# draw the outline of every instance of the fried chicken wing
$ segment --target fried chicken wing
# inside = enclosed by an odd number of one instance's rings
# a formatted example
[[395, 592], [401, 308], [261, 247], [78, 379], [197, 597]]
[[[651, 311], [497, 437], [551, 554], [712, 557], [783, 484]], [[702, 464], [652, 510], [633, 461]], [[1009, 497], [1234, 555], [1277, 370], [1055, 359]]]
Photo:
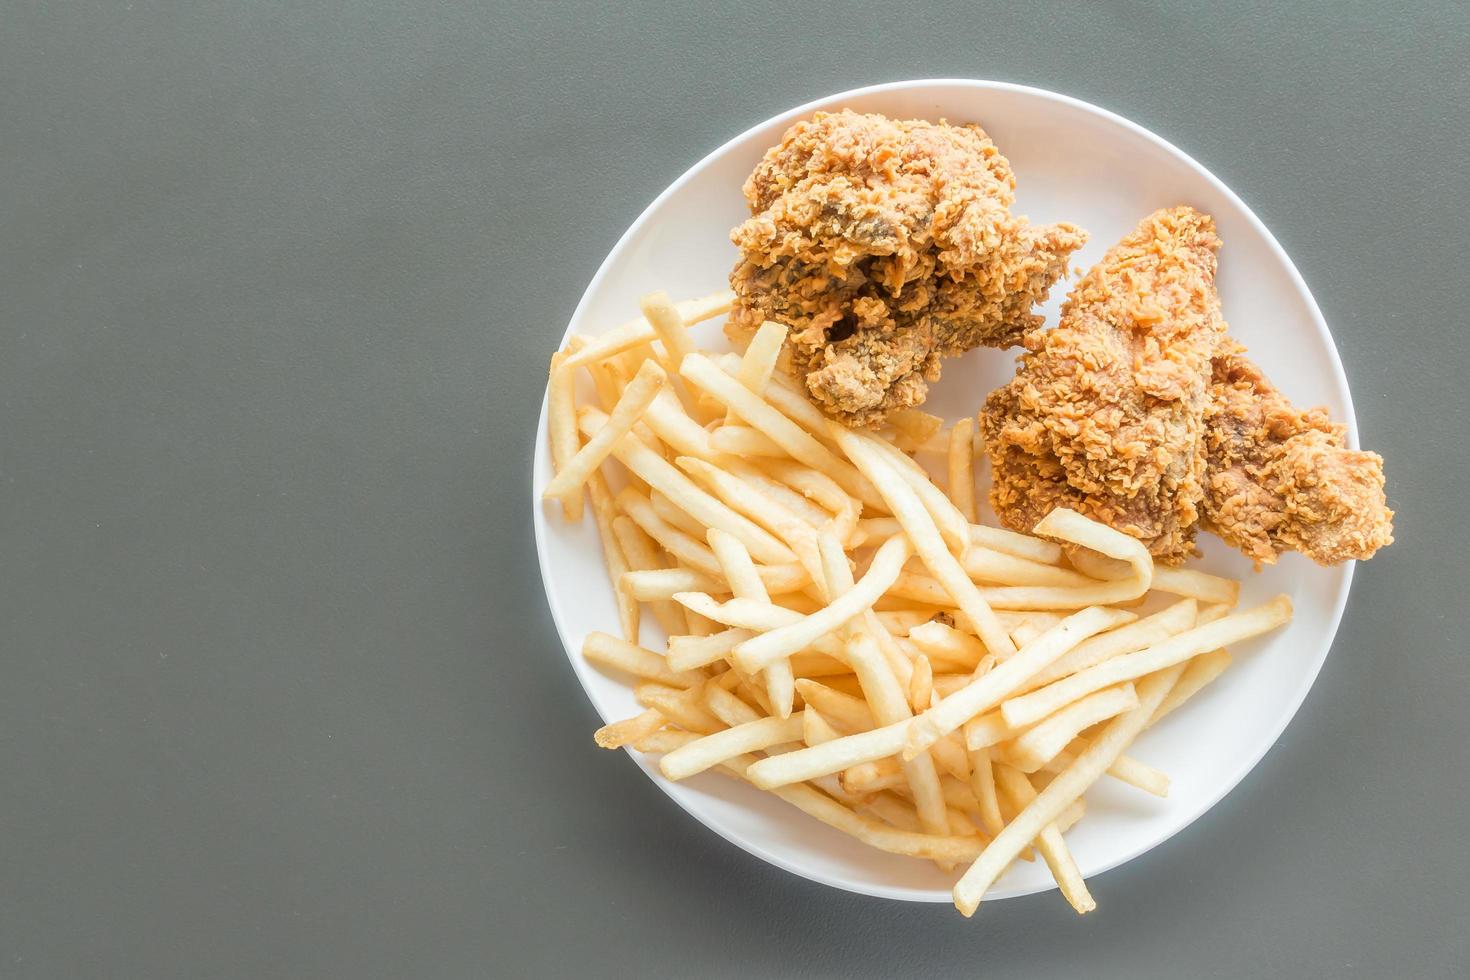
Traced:
[[1055, 507], [1068, 506], [1144, 541], [1157, 559], [1174, 564], [1192, 554], [1194, 531], [1204, 493], [1204, 418], [1212, 356], [1226, 333], [1214, 282], [1219, 241], [1211, 218], [1187, 207], [1156, 211], [1109, 251], [1069, 295], [1057, 328], [1031, 335], [1016, 378], [989, 396], [979, 416], [993, 470], [991, 502], [1004, 524], [1026, 532]]
[[1382, 458], [1376, 453], [1346, 449], [1344, 426], [1332, 422], [1323, 408], [1297, 410], [1236, 347], [1228, 344], [1214, 358], [1209, 401], [1205, 412], [1207, 468], [1203, 514], [1206, 527], [1257, 562], [1274, 563], [1283, 551], [1299, 551], [1324, 566], [1350, 559], [1365, 559], [1392, 542], [1392, 512], [1386, 504]]
[[1016, 378], [990, 395], [980, 417], [993, 472], [991, 499], [998, 516], [1011, 527], [1027, 532], [1055, 506], [1069, 506], [1140, 539], [1161, 562], [1177, 563], [1192, 553], [1195, 530], [1201, 524], [1257, 562], [1271, 563], [1293, 549], [1322, 564], [1365, 558], [1392, 541], [1392, 512], [1386, 505], [1381, 457], [1346, 448], [1344, 426], [1333, 423], [1323, 409], [1297, 410], [1227, 336], [1214, 281], [1219, 243], [1211, 218], [1185, 206], [1155, 212], [1105, 255], [1072, 292], [1055, 330], [1031, 335]]
[[788, 325], [792, 366], [818, 405], [831, 415], [855, 426], [876, 423], [892, 411], [921, 403], [940, 372], [940, 360], [981, 345], [1009, 347], [1041, 322], [1032, 311], [1067, 268], [1068, 257], [1086, 241], [1086, 233], [1068, 223], [1038, 227], [1010, 213], [1015, 183], [1009, 164], [979, 126], [895, 120], [843, 110], [796, 123], [765, 156], [743, 187], [753, 216], [731, 232], [741, 256], [729, 279], [737, 297], [728, 328], [733, 338], [747, 337], [767, 318]]

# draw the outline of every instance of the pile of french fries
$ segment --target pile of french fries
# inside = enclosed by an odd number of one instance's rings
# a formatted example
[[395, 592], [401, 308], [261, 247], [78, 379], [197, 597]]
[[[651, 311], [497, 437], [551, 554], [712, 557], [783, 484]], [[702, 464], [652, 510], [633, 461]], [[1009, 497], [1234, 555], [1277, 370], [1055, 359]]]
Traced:
[[[1228, 646], [1285, 624], [1292, 614], [1287, 596], [1235, 612], [1240, 583], [1191, 570], [1156, 567], [1139, 541], [1069, 510], [1057, 508], [1028, 535], [977, 523], [974, 419], [952, 425], [917, 411], [900, 412], [881, 430], [852, 430], [824, 417], [783, 371], [785, 327], [767, 321], [740, 356], [697, 350], [689, 326], [724, 315], [734, 297], [728, 292], [676, 304], [659, 292], [641, 300], [642, 316], [595, 339], [575, 336], [553, 357], [547, 399], [554, 474], [543, 495], [576, 522], [589, 498], [615, 591], [622, 636], [591, 632], [581, 650], [588, 661], [635, 679], [641, 713], [598, 730], [597, 745], [661, 754], [660, 771], [673, 781], [715, 769], [773, 793], [799, 810], [882, 851], [934, 861], [945, 870], [968, 865], [954, 887], [954, 903], [967, 917], [1012, 862], [1042, 857], [1069, 903], [1083, 914], [1096, 907], [1063, 835], [1083, 814], [1085, 791], [1105, 776], [1162, 798], [1169, 776], [1124, 753], [1137, 737], [1226, 670]], [[944, 456], [947, 491], [914, 458], [925, 452]], [[668, 639], [659, 650], [641, 641], [645, 613]], [[578, 372], [586, 370], [596, 404], [577, 405]], [[1156, 613], [1142, 611], [1155, 593], [1168, 598]]]

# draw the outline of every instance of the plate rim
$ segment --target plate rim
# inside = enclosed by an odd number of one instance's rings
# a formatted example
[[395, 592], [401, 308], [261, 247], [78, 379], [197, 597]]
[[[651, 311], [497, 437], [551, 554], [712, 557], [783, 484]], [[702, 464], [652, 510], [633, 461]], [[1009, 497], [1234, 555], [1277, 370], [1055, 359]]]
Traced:
[[[612, 264], [663, 203], [723, 155], [755, 133], [779, 123], [789, 123], [842, 100], [889, 92], [940, 86], [1013, 93], [1055, 102], [1089, 113], [1140, 136], [1184, 164], [1229, 200], [1266, 242], [1310, 312], [1311, 324], [1325, 344], [1331, 378], [1341, 402], [1348, 447], [1358, 448], [1356, 411], [1340, 353], [1318, 304], [1293, 261], [1271, 231], [1242, 198], [1201, 163], [1163, 137], [1121, 115], [1090, 102], [1039, 87], [994, 80], [940, 77], [899, 80], [858, 87], [813, 99], [751, 125], [701, 157], [653, 199], [617, 239], [586, 286], [562, 333], [563, 343], [601, 285]], [[1149, 843], [1127, 851], [1086, 873], [1089, 879], [1125, 864], [1169, 841], [1211, 810], [1258, 766], [1300, 710], [1333, 648], [1355, 575], [1356, 560], [1341, 564], [1342, 578], [1330, 612], [1321, 650], [1268, 739], [1262, 740], [1260, 751], [1218, 784], [1218, 792], [1206, 795], [1172, 830]], [[687, 804], [665, 780], [636, 757], [632, 760], [669, 799], [703, 826], [748, 854], [807, 880], [853, 893], [897, 901], [944, 904], [952, 900], [948, 891], [925, 892], [830, 879], [816, 875], [761, 846], [759, 842], [730, 834]], [[546, 513], [538, 494], [536, 456], [547, 441], [547, 399], [544, 391], [532, 452], [530, 495], [538, 567], [548, 608], [564, 652], [589, 703], [606, 724], [610, 722], [588, 690], [582, 659], [576, 654], [557, 604], [551, 601], [555, 586], [547, 564]], [[987, 902], [1048, 892], [1058, 888], [1053, 880], [1039, 885], [996, 889], [986, 895]]]

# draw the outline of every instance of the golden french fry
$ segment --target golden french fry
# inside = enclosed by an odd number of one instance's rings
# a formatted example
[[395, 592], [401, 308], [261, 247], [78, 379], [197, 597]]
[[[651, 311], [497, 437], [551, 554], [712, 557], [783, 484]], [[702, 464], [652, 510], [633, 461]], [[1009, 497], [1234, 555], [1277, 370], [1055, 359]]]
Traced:
[[[564, 471], [581, 447], [577, 426], [577, 413], [574, 396], [574, 373], [567, 365], [569, 354], [558, 352], [552, 356], [547, 389], [547, 425], [554, 470], [559, 474]], [[583, 503], [582, 495], [579, 490], [560, 501], [565, 519], [575, 522], [581, 519]]]
[[628, 641], [636, 643], [639, 639], [640, 615], [638, 604], [627, 591], [618, 587], [629, 568], [626, 557], [616, 536], [615, 526], [616, 509], [601, 472], [594, 472], [587, 482], [588, 494], [610, 578], [614, 585], [614, 597], [619, 613], [620, 624]]
[[906, 451], [911, 451], [910, 447], [920, 445], [939, 434], [943, 426], [943, 421], [941, 417], [912, 408], [906, 408], [891, 412], [885, 422], [893, 430], [896, 442]]
[[[782, 563], [794, 560], [794, 554], [777, 539], [700, 488], [687, 476], [652, 450], [631, 433], [617, 441], [612, 454], [642, 480], [707, 527], [717, 527], [740, 538], [752, 555], [763, 561]], [[606, 416], [589, 408], [583, 415], [584, 431], [594, 434], [605, 422]]]
[[640, 300], [640, 309], [667, 352], [672, 369], [676, 371], [685, 356], [693, 352], [695, 347], [680, 312], [662, 290], [645, 295]]
[[896, 536], [884, 544], [866, 575], [849, 591], [834, 598], [830, 605], [796, 623], [770, 631], [743, 643], [734, 652], [735, 661], [747, 671], [760, 670], [775, 659], [789, 656], [835, 630], [867, 609], [895, 578], [908, 555], [908, 543], [904, 538]]
[[771, 531], [793, 551], [799, 561], [808, 571], [814, 583], [822, 583], [820, 557], [817, 550], [816, 531], [799, 516], [771, 497], [764, 494], [733, 475], [702, 460], [682, 456], [674, 460], [679, 467], [699, 479], [730, 507]]
[[915, 663], [908, 689], [908, 696], [910, 704], [914, 711], [924, 711], [930, 707], [934, 689], [932, 666], [927, 657], [921, 655]]
[[[612, 522], [612, 528], [630, 571], [620, 576], [616, 587], [637, 602], [638, 597], [632, 593], [628, 579], [633, 572], [665, 570], [654, 543], [628, 516], [619, 514]], [[659, 599], [649, 602], [649, 607], [667, 636], [672, 636], [683, 633], [688, 626], [680, 606], [667, 599]]]
[[1066, 808], [1092, 785], [1143, 729], [1182, 671], [1182, 666], [1176, 665], [1146, 679], [1138, 688], [1138, 706], [1110, 722], [1099, 736], [1071, 765], [1048, 784], [987, 846], [981, 856], [954, 886], [954, 900], [957, 908], [967, 917], [973, 915], [986, 891], [1027, 844], [1049, 824], [1054, 823]]
[[1033, 676], [1016, 694], [1023, 694], [1118, 656], [1146, 648], [1193, 627], [1198, 606], [1192, 599], [1184, 599], [1157, 613], [1085, 641]]
[[724, 723], [705, 708], [702, 687], [694, 687], [684, 690], [679, 690], [657, 683], [640, 685], [634, 689], [634, 697], [641, 706], [656, 710], [671, 722], [690, 733], [707, 734], [725, 727]]
[[1232, 661], [1231, 655], [1223, 648], [1200, 654], [1191, 660], [1174, 688], [1150, 721], [1150, 725], [1155, 724], [1180, 706], [1197, 692], [1222, 674]]
[[[713, 527], [708, 533], [708, 542], [718, 559], [736, 598], [744, 598], [769, 603], [769, 596], [748, 553], [738, 539]], [[764, 671], [767, 687], [767, 695], [777, 715], [782, 718], [788, 718], [792, 712], [794, 696], [794, 677], [789, 658], [779, 658], [766, 665]]]
[[759, 430], [748, 426], [726, 423], [709, 434], [710, 445], [718, 453], [743, 457], [758, 457], [789, 458], [789, 454], [776, 442]]
[[702, 683], [705, 679], [702, 674], [692, 671], [675, 671], [669, 668], [664, 657], [630, 642], [595, 630], [585, 638], [582, 650], [583, 657], [591, 662], [675, 687], [688, 688]]
[[[1086, 888], [1081, 872], [1065, 843], [1058, 825], [1054, 822], [1044, 826], [1035, 840], [1036, 845], [1065, 898], [1080, 915], [1096, 909], [1096, 903]], [[1036, 792], [1028, 778], [1015, 768], [1003, 765], [996, 768], [997, 780], [1017, 810], [1023, 810], [1035, 800]]]
[[1115, 657], [1027, 694], [1006, 701], [1001, 708], [1007, 723], [1015, 728], [1028, 725], [1095, 691], [1152, 674], [1201, 654], [1275, 629], [1291, 619], [1292, 607], [1289, 597], [1281, 595], [1263, 605], [1178, 634], [1145, 649]]
[[963, 558], [970, 544], [970, 525], [965, 516], [933, 482], [925, 470], [896, 447], [881, 439], [858, 435], [870, 448], [888, 459], [893, 471], [906, 482], [928, 512], [946, 545], [955, 554]]
[[992, 759], [988, 749], [977, 749], [969, 751], [969, 759], [971, 766], [971, 788], [976, 797], [980, 812], [981, 827], [989, 836], [994, 837], [1003, 829], [1003, 821], [999, 806]]
[[[1155, 568], [1152, 589], [1210, 603], [1222, 603], [1233, 607], [1238, 601], [1240, 585], [1238, 581], [1194, 570], [1163, 566]], [[1128, 577], [1132, 573], [1126, 564], [1089, 550], [1078, 549], [1069, 554], [1069, 561], [1080, 571], [1097, 579], [1114, 580]]]
[[946, 698], [933, 708], [917, 717], [909, 733], [905, 755], [918, 752], [979, 714], [1000, 703], [1029, 677], [1090, 636], [1132, 620], [1134, 616], [1123, 611], [1098, 607], [1090, 607], [1069, 617], [1012, 657], [1007, 659], [960, 691]]
[[676, 395], [666, 387], [656, 396], [648, 407], [644, 417], [648, 427], [659, 439], [678, 453], [703, 459], [717, 459], [720, 451], [714, 447], [711, 435], [688, 414]]
[[742, 754], [801, 739], [803, 731], [803, 716], [799, 713], [788, 717], [769, 717], [756, 719], [709, 735], [681, 747], [665, 755], [660, 762], [660, 768], [665, 777], [676, 780], [687, 778]]
[[847, 492], [867, 502], [880, 504], [881, 500], [872, 486], [856, 470], [775, 408], [765, 399], [753, 393], [702, 355], [694, 354], [686, 358], [680, 369], [681, 376], [711, 396], [780, 445], [796, 460], [829, 474]]
[[605, 425], [560, 468], [543, 492], [543, 499], [568, 500], [611, 453], [613, 445], [633, 428], [665, 383], [666, 375], [656, 363], [650, 361], [644, 363], [638, 374], [623, 391]]
[[989, 651], [1003, 657], [1016, 650], [1001, 624], [953, 555], [947, 550], [931, 516], [909, 485], [880, 451], [851, 431], [833, 423], [829, 429], [840, 447], [880, 492], [898, 519], [915, 550], [949, 593], [955, 605], [972, 620]]
[[1078, 700], [1040, 722], [1017, 737], [1011, 744], [1008, 755], [1014, 766], [1026, 773], [1036, 772], [1059, 753], [1087, 728], [1136, 707], [1138, 700], [1132, 683], [1101, 690]]
[[594, 741], [599, 747], [607, 749], [616, 749], [636, 742], [656, 732], [666, 723], [666, 719], [655, 709], [648, 709], [636, 716], [605, 725], [594, 733]]
[[[572, 354], [567, 360], [567, 368], [574, 368], [601, 360], [653, 341], [658, 335], [647, 319], [640, 317], [611, 330], [594, 340], [586, 347]], [[727, 313], [735, 298], [733, 291], [723, 290], [708, 296], [680, 302], [676, 307], [681, 323], [687, 326]]]
[[712, 634], [700, 636], [684, 635], [670, 636], [668, 646], [667, 663], [673, 670], [694, 670], [725, 659], [736, 645], [754, 635], [750, 630], [728, 628]]
[[[1056, 543], [1005, 529], [972, 523], [970, 527], [970, 544], [1035, 562], [1054, 565], [1061, 561], [1063, 549]], [[859, 529], [869, 539], [885, 539], [901, 529], [897, 519], [892, 517], [875, 517], [859, 520]]]
[[816, 745], [840, 737], [840, 733], [828, 722], [821, 715], [816, 709], [809, 706], [801, 711], [802, 725], [802, 740], [808, 745]]
[[735, 378], [757, 396], [763, 393], [772, 374], [787, 336], [788, 328], [782, 324], [767, 319], [757, 330], [743, 356]]
[[951, 428], [947, 463], [948, 463], [949, 492], [950, 498], [970, 525], [977, 523], [975, 492], [973, 441], [975, 424], [973, 418], [966, 417], [959, 420]]
[[[824, 574], [833, 603], [826, 610], [830, 618], [838, 620], [838, 629], [847, 638], [846, 653], [878, 722], [904, 724], [912, 716], [904, 695], [904, 685], [874, 638], [873, 627], [866, 616], [859, 624], [853, 616], [831, 611], [847, 602], [852, 609], [865, 602], [864, 590], [870, 581], [879, 584], [896, 572], [908, 555], [908, 543], [898, 535], [883, 544], [861, 582], [854, 582], [851, 569], [839, 539], [833, 531], [825, 530], [818, 537]], [[930, 833], [941, 833], [946, 825], [943, 798], [933, 760], [925, 756], [905, 761], [903, 771], [923, 828]]]

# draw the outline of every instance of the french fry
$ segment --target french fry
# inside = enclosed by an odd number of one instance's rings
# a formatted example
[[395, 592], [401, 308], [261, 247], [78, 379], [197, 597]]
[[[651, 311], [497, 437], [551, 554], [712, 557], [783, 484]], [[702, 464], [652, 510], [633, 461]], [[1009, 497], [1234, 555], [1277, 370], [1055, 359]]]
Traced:
[[840, 737], [840, 733], [828, 722], [821, 715], [816, 709], [809, 706], [801, 711], [802, 725], [802, 740], [808, 745], [816, 745]]
[[971, 787], [977, 801], [982, 829], [992, 838], [1003, 829], [1003, 821], [999, 806], [992, 759], [988, 750], [984, 749], [970, 750], [969, 759], [971, 766]]
[[1100, 777], [1143, 729], [1182, 671], [1182, 667], [1177, 665], [1148, 678], [1139, 686], [1137, 707], [1111, 721], [1100, 735], [1071, 765], [1048, 784], [986, 847], [981, 856], [955, 885], [953, 896], [957, 908], [967, 917], [974, 914], [984, 893], [1029, 842], [1035, 839], [1048, 824], [1054, 823], [1066, 808]]
[[1003, 582], [1009, 585], [1029, 585], [1074, 587], [1092, 584], [1087, 577], [1077, 572], [1051, 565], [1020, 558], [971, 543], [962, 562], [965, 572], [973, 579], [983, 582]]
[[953, 601], [975, 624], [988, 650], [1002, 656], [1012, 653], [1015, 648], [994, 614], [953, 555], [949, 553], [931, 517], [910, 487], [881, 453], [858, 435], [834, 423], [829, 429], [840, 447], [881, 493], [923, 561], [941, 582]]
[[803, 732], [803, 714], [798, 713], [787, 717], [768, 717], [756, 719], [709, 735], [681, 747], [665, 755], [660, 762], [660, 768], [665, 777], [674, 780], [685, 779], [742, 754], [801, 739]]
[[977, 523], [977, 513], [975, 497], [973, 442], [974, 432], [974, 419], [967, 417], [957, 421], [951, 428], [947, 463], [950, 499], [971, 525]]
[[[1003, 529], [972, 523], [970, 527], [970, 543], [975, 545], [1005, 554], [1043, 564], [1057, 565], [1062, 559], [1062, 548], [1054, 542]], [[858, 528], [866, 539], [885, 539], [901, 529], [897, 519], [892, 517], [870, 517], [859, 521]]]
[[600, 747], [607, 749], [616, 749], [643, 739], [657, 731], [665, 725], [666, 719], [656, 709], [647, 709], [638, 715], [627, 719], [605, 725], [594, 733], [594, 742]]
[[673, 724], [691, 733], [706, 734], [727, 727], [704, 707], [703, 685], [681, 690], [657, 683], [644, 683], [634, 687], [634, 698], [640, 706], [656, 710]]
[[833, 599], [830, 605], [796, 623], [775, 629], [742, 643], [734, 652], [735, 661], [746, 670], [753, 671], [761, 669], [775, 659], [789, 656], [859, 615], [887, 588], [908, 556], [908, 541], [896, 536], [884, 544], [866, 575], [849, 591]]
[[702, 355], [694, 354], [686, 358], [680, 369], [680, 375], [711, 396], [776, 442], [796, 460], [829, 474], [845, 491], [867, 502], [878, 504], [882, 502], [875, 489], [849, 464], [838, 457], [764, 399], [750, 391]]
[[[612, 522], [612, 528], [629, 570], [619, 577], [616, 588], [637, 602], [639, 598], [631, 593], [628, 578], [632, 572], [662, 570], [664, 566], [652, 541], [628, 516], [619, 514]], [[687, 622], [680, 607], [667, 598], [649, 601], [649, 608], [667, 636], [685, 633]]]
[[714, 447], [711, 434], [696, 422], [686, 411], [676, 395], [666, 387], [653, 400], [646, 410], [644, 421], [660, 440], [679, 454], [710, 460], [718, 458], [719, 451]]
[[[708, 534], [708, 542], [715, 554], [736, 597], [768, 602], [769, 596], [747, 551], [737, 539], [713, 527]], [[794, 677], [789, 658], [778, 658], [765, 665], [764, 672], [767, 688], [767, 696], [777, 715], [784, 719], [791, 715], [794, 698]]]
[[1087, 728], [1136, 707], [1138, 700], [1132, 683], [1101, 690], [1078, 700], [1040, 722], [1013, 740], [1008, 755], [1014, 765], [1024, 773], [1035, 773], [1059, 753]]
[[906, 482], [928, 512], [946, 545], [954, 554], [963, 558], [970, 544], [970, 525], [965, 516], [932, 481], [926, 471], [896, 447], [881, 439], [858, 435], [870, 448], [886, 457], [893, 471]]
[[911, 451], [911, 447], [919, 446], [939, 434], [944, 425], [941, 417], [912, 408], [907, 408], [891, 412], [887, 419], [887, 425], [894, 431], [895, 441], [905, 451]]
[[1193, 627], [1198, 605], [1192, 600], [1186, 598], [1157, 613], [1085, 641], [1036, 674], [1017, 693], [1025, 693], [1123, 654], [1136, 652]]
[[669, 668], [664, 657], [630, 642], [595, 630], [584, 639], [582, 654], [588, 661], [674, 687], [688, 688], [703, 683], [704, 675], [691, 671], [675, 671]]
[[1191, 660], [1174, 688], [1161, 705], [1150, 722], [1150, 726], [1157, 723], [1224, 672], [1232, 661], [1231, 655], [1223, 648], [1200, 654]]
[[670, 636], [666, 661], [672, 670], [694, 670], [725, 659], [737, 644], [756, 634], [748, 630], [735, 628], [728, 628], [712, 634], [703, 636], [681, 635]]
[[933, 675], [932, 666], [928, 658], [921, 655], [915, 663], [908, 688], [908, 696], [910, 704], [914, 711], [924, 711], [930, 707], [933, 694]]
[[682, 456], [675, 459], [676, 465], [700, 480], [713, 491], [718, 498], [735, 510], [768, 529], [789, 547], [822, 590], [826, 588], [821, 576], [821, 562], [817, 547], [816, 531], [799, 516], [771, 497], [763, 494], [742, 480], [702, 460]]
[[707, 526], [687, 513], [657, 490], [653, 490], [647, 495], [655, 513], [661, 520], [697, 541], [704, 541], [708, 530]]
[[640, 308], [645, 319], [653, 329], [668, 355], [671, 368], [676, 371], [686, 355], [695, 352], [694, 342], [688, 333], [686, 324], [680, 312], [662, 290], [645, 295], [640, 300]]
[[602, 546], [605, 564], [614, 587], [614, 598], [618, 609], [620, 624], [626, 638], [631, 642], [639, 641], [640, 613], [637, 602], [624, 590], [618, 587], [629, 567], [615, 531], [616, 510], [602, 474], [595, 471], [587, 482], [588, 495], [591, 502], [594, 519]]
[[[1086, 888], [1082, 875], [1062, 836], [1058, 825], [1054, 822], [1045, 825], [1035, 839], [1036, 845], [1065, 898], [1080, 915], [1096, 909], [1096, 903]], [[998, 766], [996, 774], [997, 780], [1017, 810], [1023, 810], [1035, 800], [1036, 792], [1028, 778], [1021, 772], [1009, 766]]]
[[[1135, 617], [1123, 611], [1098, 607], [1090, 607], [1069, 617], [1011, 658], [1007, 659], [960, 691], [946, 698], [933, 708], [917, 717], [908, 735], [905, 756], [920, 751], [977, 715], [1000, 703], [1029, 677], [1090, 636], [1129, 621]], [[1011, 727], [1018, 727], [1011, 719], [1006, 718]]]
[[[814, 528], [821, 529], [836, 519], [833, 514], [783, 483], [773, 478], [758, 467], [738, 459], [727, 459], [722, 462], [727, 471], [746, 483], [765, 496], [773, 499]], [[856, 510], [855, 506], [847, 509]]]
[[[553, 465], [557, 474], [563, 472], [580, 449], [581, 444], [577, 429], [577, 413], [574, 397], [574, 375], [567, 363], [570, 355], [559, 351], [551, 358], [547, 394], [547, 422]], [[581, 521], [583, 502], [582, 495], [579, 490], [560, 501], [565, 519], [574, 522]]]
[[[1205, 602], [1222, 603], [1232, 607], [1238, 602], [1240, 583], [1234, 580], [1208, 574], [1197, 570], [1163, 567], [1155, 567], [1152, 587], [1157, 590]], [[1132, 572], [1125, 563], [1090, 550], [1076, 549], [1068, 557], [1075, 568], [1094, 578], [1108, 580], [1127, 578]]]
[[770, 379], [787, 336], [788, 328], [777, 322], [768, 320], [763, 322], [754, 335], [743, 356], [736, 377], [739, 382], [756, 395], [763, 393]]
[[[717, 527], [740, 538], [754, 557], [773, 564], [794, 561], [794, 554], [777, 539], [694, 484], [692, 480], [629, 433], [618, 440], [613, 449], [613, 455], [653, 489], [663, 494], [706, 527]], [[600, 413], [590, 409], [583, 415], [585, 431], [594, 434], [606, 420]]]
[[759, 430], [752, 427], [727, 423], [709, 434], [710, 445], [716, 452], [733, 456], [751, 457], [789, 458], [789, 454], [776, 442]]
[[[845, 653], [870, 703], [875, 720], [884, 723], [904, 724], [912, 715], [904, 696], [904, 686], [874, 639], [867, 618], [855, 625], [855, 615], [846, 615], [841, 611], [844, 604], [853, 609], [869, 605], [864, 590], [869, 582], [880, 583], [896, 572], [908, 555], [908, 543], [898, 535], [883, 544], [862, 582], [854, 582], [842, 545], [834, 533], [827, 531], [818, 536], [824, 574], [833, 603], [824, 611], [847, 641]], [[903, 770], [922, 826], [928, 833], [941, 833], [946, 825], [942, 795], [933, 761], [926, 756], [906, 761]], [[810, 618], [805, 627], [809, 633], [814, 627]]]
[[1095, 691], [1161, 671], [1203, 653], [1270, 631], [1289, 621], [1292, 611], [1290, 598], [1281, 595], [1263, 605], [1184, 632], [1142, 650], [1113, 658], [1027, 694], [1007, 701], [1001, 707], [1007, 723], [1013, 727], [1028, 725]]
[[565, 502], [581, 490], [582, 485], [610, 454], [613, 446], [623, 435], [628, 434], [662, 388], [666, 379], [664, 372], [652, 361], [644, 363], [638, 374], [623, 391], [605, 425], [562, 466], [543, 492], [543, 499], [555, 499]]
[[[640, 317], [611, 330], [592, 341], [588, 346], [567, 357], [566, 367], [570, 369], [601, 360], [648, 343], [657, 338], [657, 333], [646, 318]], [[708, 296], [681, 302], [676, 305], [680, 319], [686, 327], [728, 312], [735, 298], [733, 291], [723, 290]]]

